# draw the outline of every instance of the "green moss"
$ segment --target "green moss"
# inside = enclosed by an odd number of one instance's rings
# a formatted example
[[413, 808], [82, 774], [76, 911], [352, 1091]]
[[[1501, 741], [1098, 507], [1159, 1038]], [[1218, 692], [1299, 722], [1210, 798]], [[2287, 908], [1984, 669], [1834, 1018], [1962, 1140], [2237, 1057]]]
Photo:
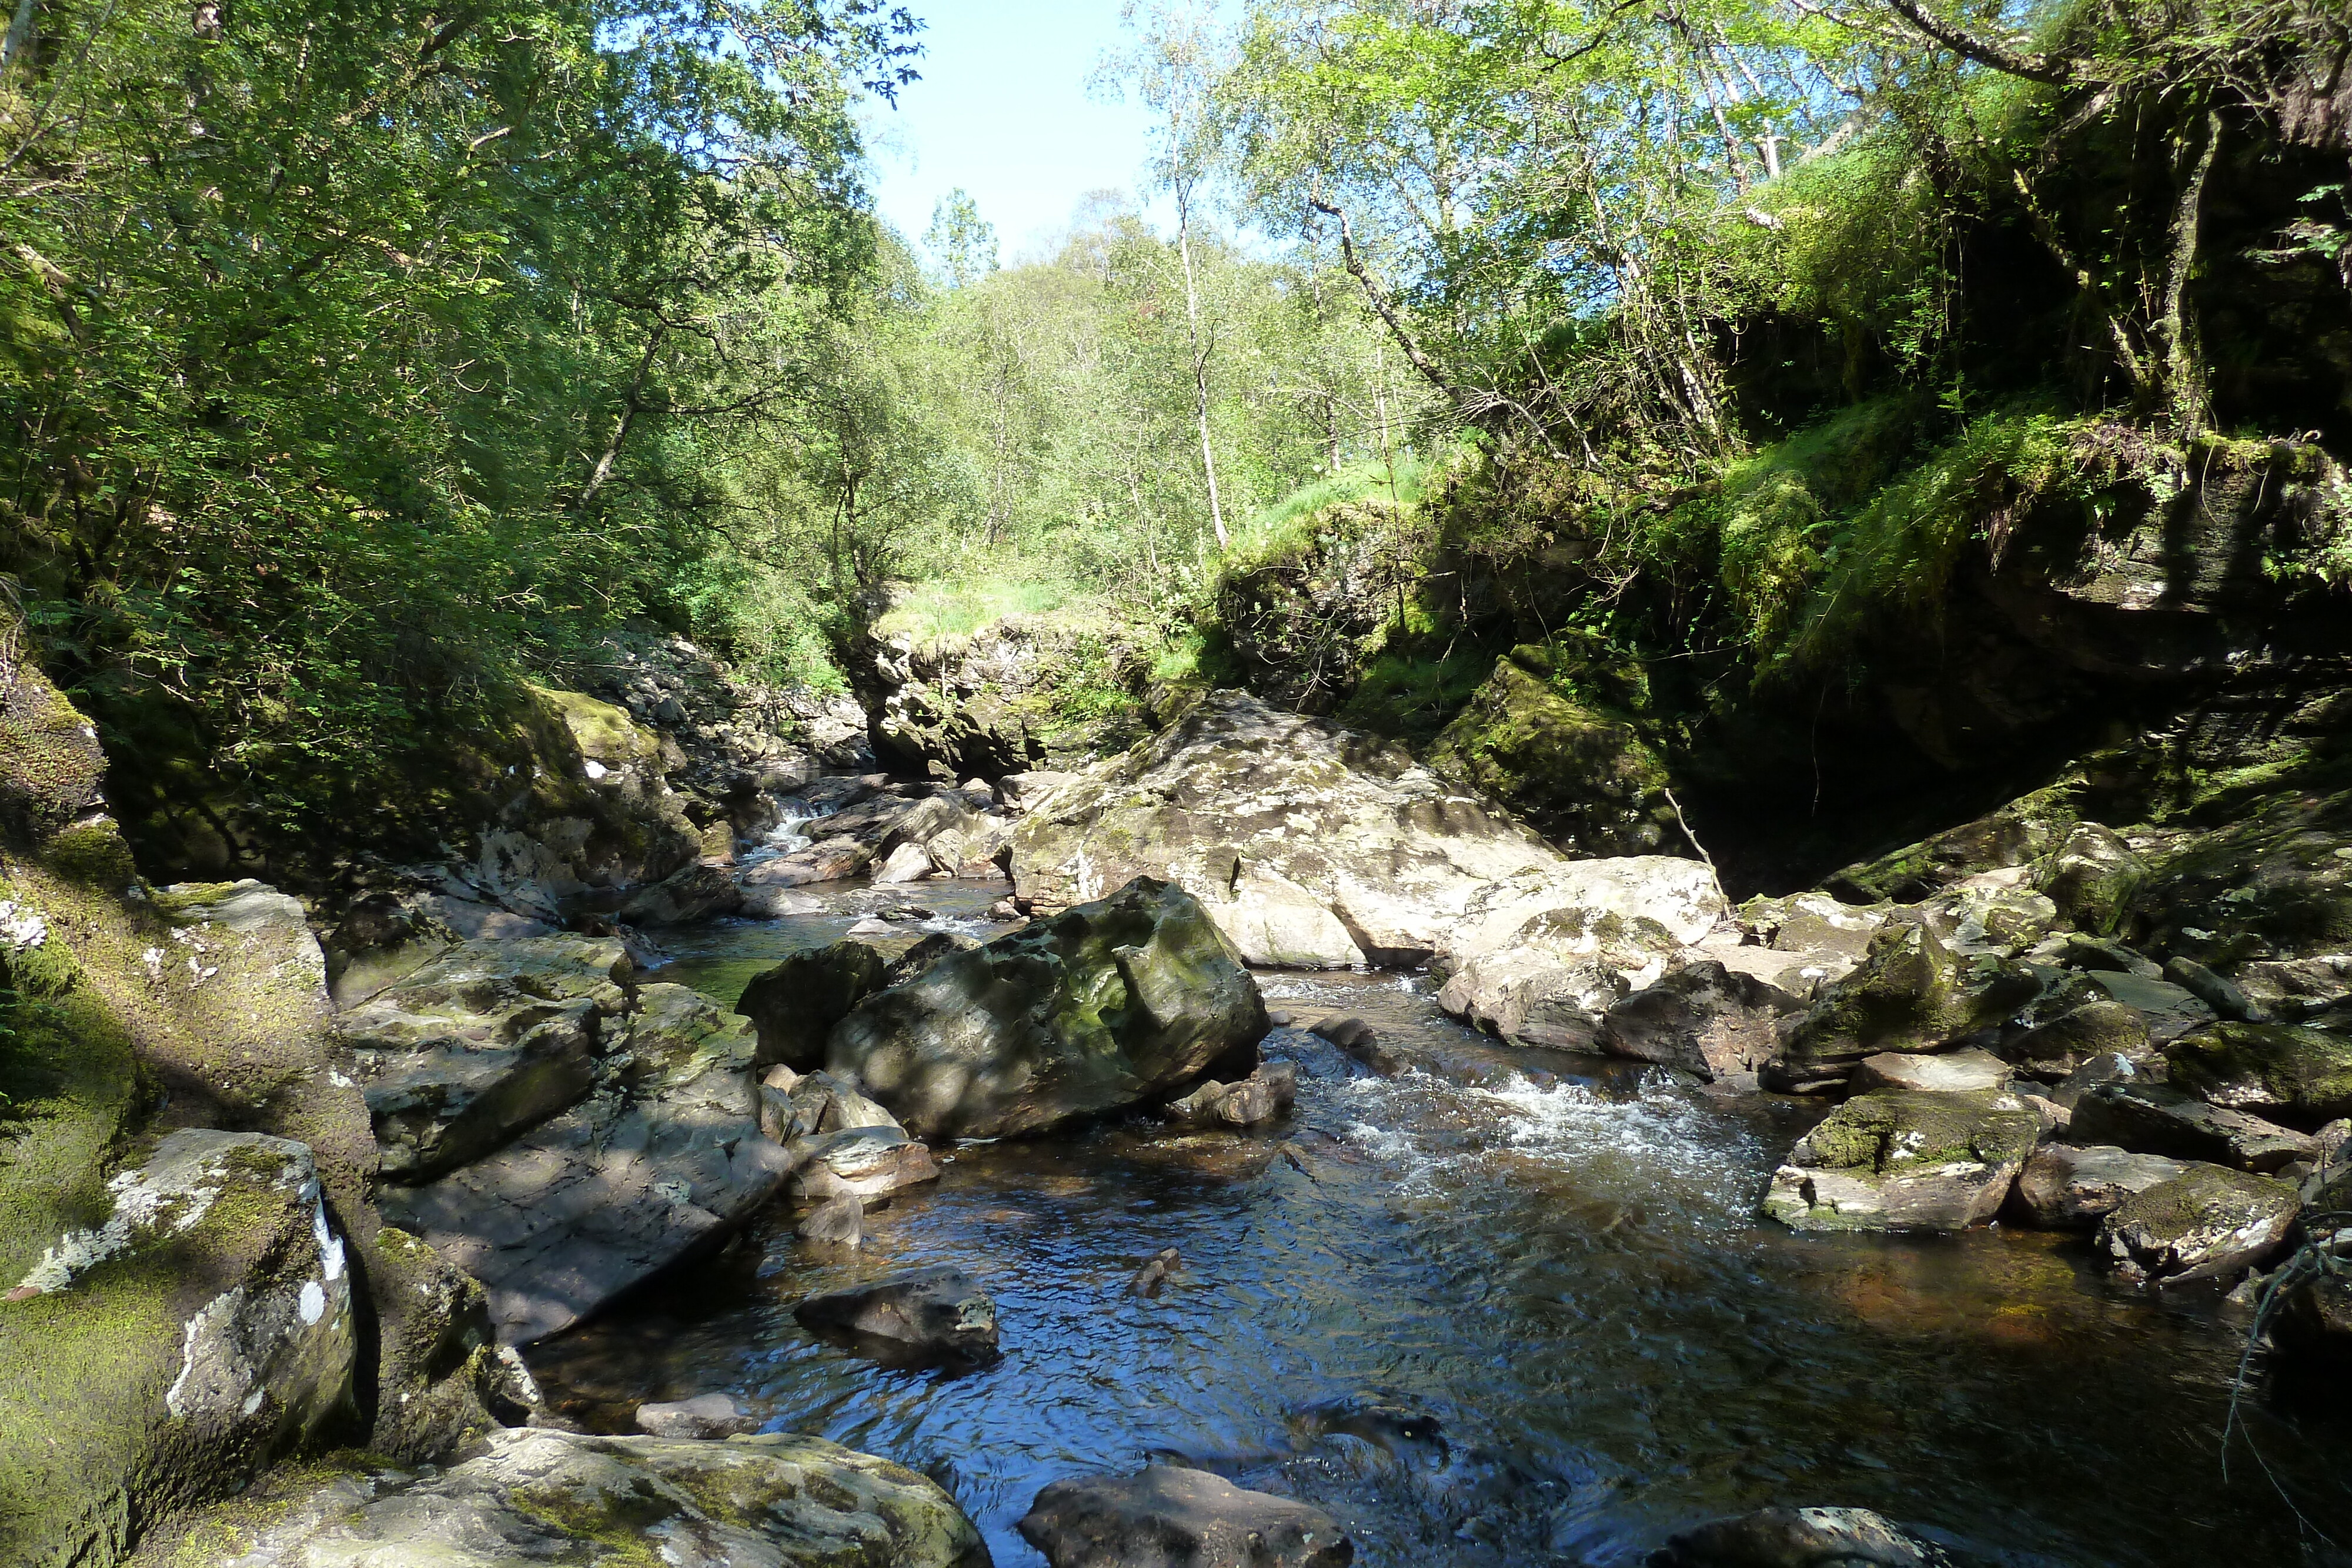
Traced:
[[2175, 1042], [2167, 1053], [2174, 1082], [2217, 1103], [2245, 1107], [2276, 1118], [2313, 1124], [2352, 1112], [2352, 1039], [2323, 1030], [2283, 1025], [2223, 1022]]
[[1848, 1101], [1805, 1136], [1814, 1168], [1865, 1171], [1879, 1176], [1898, 1176], [1955, 1163], [1974, 1162], [1995, 1166], [2025, 1159], [2041, 1135], [2039, 1121], [2010, 1097], [1991, 1092], [1945, 1093], [1898, 1091], [1863, 1094]]
[[583, 1487], [575, 1490], [559, 1486], [515, 1489], [509, 1497], [516, 1510], [565, 1535], [605, 1548], [613, 1555], [598, 1559], [598, 1568], [620, 1568], [624, 1563], [639, 1568], [666, 1568], [665, 1561], [646, 1531], [684, 1511], [682, 1504], [646, 1477], [634, 1477], [626, 1491], [610, 1492]]

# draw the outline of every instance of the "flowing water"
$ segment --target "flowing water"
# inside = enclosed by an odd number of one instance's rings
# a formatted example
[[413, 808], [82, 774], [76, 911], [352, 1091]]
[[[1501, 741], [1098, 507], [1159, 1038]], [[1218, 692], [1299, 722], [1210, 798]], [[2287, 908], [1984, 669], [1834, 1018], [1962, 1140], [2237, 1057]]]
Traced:
[[[2265, 1459], [2318, 1531], [2352, 1544], [2352, 1421], [2336, 1400], [2254, 1399], [2223, 1479], [2221, 1435], [2244, 1324], [2210, 1287], [2152, 1297], [2103, 1280], [2084, 1240], [1996, 1228], [1954, 1238], [1801, 1238], [1754, 1218], [1769, 1171], [1818, 1110], [1764, 1097], [1736, 1098], [1615, 1064], [1500, 1048], [1440, 1017], [1424, 979], [1374, 975], [1262, 975], [1270, 1007], [1361, 1014], [1419, 1064], [1383, 1081], [1300, 1030], [1278, 1030], [1265, 1049], [1300, 1068], [1297, 1113], [1267, 1134], [1171, 1133], [1140, 1117], [1043, 1142], [967, 1145], [945, 1153], [942, 1179], [870, 1214], [865, 1250], [830, 1255], [798, 1244], [782, 1212], [721, 1258], [530, 1357], [558, 1399], [588, 1424], [624, 1431], [637, 1402], [726, 1390], [775, 1429], [813, 1432], [923, 1470], [946, 1486], [982, 1526], [1001, 1568], [1042, 1562], [1012, 1528], [1044, 1483], [1172, 1456], [1338, 1514], [1369, 1565], [1628, 1564], [1695, 1520], [1777, 1503], [1866, 1505], [2027, 1563], [2203, 1564], [2336, 1562], [2261, 1471]], [[800, 1298], [899, 1268], [943, 1261], [973, 1273], [997, 1301], [1004, 1355], [977, 1371], [882, 1367], [813, 1338], [790, 1315]], [[992, 930], [979, 915], [1001, 885], [829, 894], [823, 917], [712, 926], [673, 937], [670, 978], [730, 1002], [747, 978], [788, 952], [835, 939], [861, 914], [915, 902], [937, 917], [905, 929]], [[1169, 1246], [1184, 1263], [1155, 1299], [1126, 1292], [1135, 1269]]]

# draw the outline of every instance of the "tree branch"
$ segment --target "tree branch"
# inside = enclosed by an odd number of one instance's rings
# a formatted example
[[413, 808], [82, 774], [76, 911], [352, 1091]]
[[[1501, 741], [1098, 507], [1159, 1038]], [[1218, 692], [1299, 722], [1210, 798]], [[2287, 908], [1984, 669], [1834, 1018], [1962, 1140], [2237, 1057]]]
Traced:
[[1317, 211], [1339, 219], [1344, 267], [1355, 278], [1415, 370], [1450, 401], [1459, 403], [1462, 396], [1422, 347], [1354, 248], [1349, 223], [1340, 208], [1312, 197], [1309, 204]]
[[2078, 77], [2081, 62], [2065, 56], [2023, 53], [2000, 42], [1976, 35], [1934, 15], [1916, 0], [1885, 0], [1887, 5], [1920, 32], [1967, 58], [2003, 73], [2053, 85], [2065, 84]]

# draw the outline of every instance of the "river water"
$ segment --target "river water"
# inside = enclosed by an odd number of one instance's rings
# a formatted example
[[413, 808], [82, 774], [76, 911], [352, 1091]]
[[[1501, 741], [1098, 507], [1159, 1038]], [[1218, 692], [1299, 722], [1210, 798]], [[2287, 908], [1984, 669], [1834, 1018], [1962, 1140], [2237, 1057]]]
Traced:
[[[1299, 1066], [1297, 1112], [1266, 1134], [1170, 1133], [1139, 1117], [1060, 1138], [946, 1150], [941, 1180], [870, 1213], [862, 1253], [804, 1248], [781, 1212], [723, 1256], [530, 1356], [556, 1399], [590, 1426], [624, 1431], [637, 1402], [725, 1390], [774, 1429], [813, 1432], [920, 1469], [946, 1486], [983, 1529], [1000, 1568], [1043, 1562], [1012, 1528], [1044, 1483], [1171, 1456], [1330, 1510], [1380, 1568], [1637, 1563], [1675, 1527], [1768, 1504], [1862, 1504], [2021, 1563], [2205, 1565], [2338, 1563], [2317, 1532], [2352, 1543], [2352, 1418], [2340, 1399], [2272, 1388], [2248, 1402], [2225, 1481], [2220, 1440], [2245, 1322], [2210, 1287], [2150, 1296], [2104, 1280], [2085, 1241], [1998, 1227], [1953, 1238], [1800, 1238], [1754, 1216], [1770, 1170], [1819, 1109], [1769, 1097], [1733, 1097], [1622, 1064], [1503, 1049], [1439, 1016], [1425, 979], [1380, 975], [1261, 975], [1270, 1007], [1362, 1015], [1417, 1065], [1381, 1080], [1299, 1029], [1277, 1030], [1265, 1052]], [[790, 1316], [802, 1296], [908, 1266], [943, 1262], [973, 1273], [997, 1301], [1003, 1358], [977, 1371], [882, 1367], [811, 1337]], [[721, 923], [667, 938], [676, 961], [657, 973], [731, 1003], [744, 981], [787, 952], [835, 940], [859, 914], [913, 901], [936, 914], [918, 929], [992, 930], [980, 915], [1001, 884], [830, 894], [824, 915], [764, 924]], [[1126, 1293], [1134, 1270], [1169, 1246], [1184, 1265], [1153, 1300]]]

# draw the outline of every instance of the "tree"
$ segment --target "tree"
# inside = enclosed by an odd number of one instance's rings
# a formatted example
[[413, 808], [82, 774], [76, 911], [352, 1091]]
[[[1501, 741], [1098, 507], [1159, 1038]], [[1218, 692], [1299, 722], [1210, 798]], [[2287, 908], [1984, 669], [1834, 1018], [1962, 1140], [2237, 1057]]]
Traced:
[[999, 269], [996, 229], [980, 216], [976, 203], [966, 191], [958, 186], [937, 202], [924, 244], [951, 287], [961, 288]]

